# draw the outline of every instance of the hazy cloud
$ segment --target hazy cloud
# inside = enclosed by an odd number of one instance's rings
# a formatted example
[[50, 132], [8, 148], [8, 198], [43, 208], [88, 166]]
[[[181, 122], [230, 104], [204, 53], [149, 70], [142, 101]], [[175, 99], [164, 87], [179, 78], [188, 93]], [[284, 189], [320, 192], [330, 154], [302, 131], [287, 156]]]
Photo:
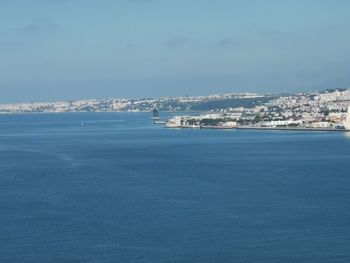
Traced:
[[134, 44], [132, 43], [127, 43], [125, 46], [125, 48], [133, 48], [134, 46]]
[[56, 31], [61, 29], [60, 25], [48, 18], [41, 18], [34, 20], [30, 23], [26, 25], [22, 28], [25, 32], [40, 32], [44, 31], [45, 32], [49, 32]]
[[151, 0], [129, 0], [130, 2], [139, 3], [145, 3], [153, 1]]
[[235, 42], [228, 38], [224, 38], [226, 39], [221, 39], [223, 40], [219, 41], [218, 45], [222, 47], [227, 47], [235, 45]]
[[265, 36], [275, 37], [281, 35], [282, 33], [278, 31], [260, 31], [259, 34]]
[[167, 40], [164, 44], [167, 46], [172, 48], [181, 46], [185, 45], [188, 41], [188, 38], [186, 37], [180, 36], [177, 36], [173, 37]]

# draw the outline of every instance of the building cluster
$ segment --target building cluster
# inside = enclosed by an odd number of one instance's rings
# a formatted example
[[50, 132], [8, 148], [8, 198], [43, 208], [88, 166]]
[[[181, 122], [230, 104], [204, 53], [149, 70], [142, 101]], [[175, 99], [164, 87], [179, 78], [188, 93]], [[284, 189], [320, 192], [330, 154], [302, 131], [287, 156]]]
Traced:
[[177, 116], [169, 120], [166, 127], [207, 127], [228, 128], [241, 127], [282, 128], [299, 128], [322, 129], [350, 129], [350, 114], [349, 110], [350, 100], [350, 89], [346, 90], [328, 90], [321, 92], [276, 96], [272, 99], [266, 102], [256, 104], [254, 107], [249, 107], [223, 108], [210, 111], [214, 114], [206, 115], [187, 115]]
[[252, 124], [270, 127], [285, 126], [292, 126], [316, 128], [331, 128], [342, 127], [347, 115], [347, 111], [350, 104], [350, 89], [346, 90], [335, 90], [325, 91], [318, 93], [297, 94], [286, 96], [280, 96], [264, 104], [258, 105], [248, 110], [244, 111], [242, 120], [248, 120]]
[[[187, 112], [186, 116], [182, 114], [179, 119], [173, 120], [176, 124], [198, 126], [227, 126], [242, 125], [268, 127], [299, 127], [322, 128], [343, 128], [347, 115], [347, 110], [350, 104], [350, 89], [327, 90], [319, 92], [304, 93], [285, 95], [261, 95], [252, 93], [232, 94], [221, 94], [206, 96], [190, 96], [172, 97], [152, 98], [126, 99], [104, 99], [82, 100], [62, 102], [3, 104], [0, 105], [0, 113], [54, 112], [149, 112], [156, 108], [160, 111], [181, 112]], [[210, 113], [209, 115], [202, 114], [203, 112]]]
[[235, 99], [237, 100], [241, 99], [262, 97], [260, 95], [249, 93], [244, 93], [242, 94], [228, 94], [204, 96], [188, 96], [172, 97], [150, 98], [145, 98], [129, 99], [125, 98], [121, 99], [99, 99], [70, 101], [56, 102], [32, 103], [0, 104], [0, 113], [18, 113], [41, 112], [126, 112], [143, 112], [152, 111], [155, 107], [161, 111], [182, 111], [191, 110], [192, 106], [211, 101], [215, 101]]
[[237, 124], [236, 120], [231, 118], [229, 114], [223, 114], [219, 113], [215, 114], [209, 114], [195, 115], [179, 115], [169, 119], [166, 123], [166, 127], [171, 128], [221, 128], [225, 129], [230, 128], [236, 128]]

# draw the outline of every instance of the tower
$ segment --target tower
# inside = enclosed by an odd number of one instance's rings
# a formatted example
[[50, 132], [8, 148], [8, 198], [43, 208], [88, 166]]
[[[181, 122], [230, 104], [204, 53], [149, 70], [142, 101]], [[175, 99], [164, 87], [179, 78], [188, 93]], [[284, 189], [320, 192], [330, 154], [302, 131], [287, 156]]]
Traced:
[[153, 115], [152, 119], [155, 120], [159, 120], [160, 118], [159, 112], [157, 108], [154, 108], [153, 111]]

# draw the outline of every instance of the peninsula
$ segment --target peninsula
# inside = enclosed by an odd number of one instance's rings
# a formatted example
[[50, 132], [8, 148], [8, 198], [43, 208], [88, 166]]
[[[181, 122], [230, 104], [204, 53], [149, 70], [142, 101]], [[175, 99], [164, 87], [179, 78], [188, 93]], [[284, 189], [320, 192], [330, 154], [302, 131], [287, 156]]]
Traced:
[[[175, 116], [166, 122], [167, 127], [216, 128], [274, 128], [309, 129], [340, 130], [349, 129], [348, 110], [350, 103], [350, 89], [328, 89], [318, 92], [311, 92], [292, 94], [269, 94], [241, 93], [221, 94], [205, 96], [190, 96], [147, 98], [96, 99], [40, 103], [26, 103], [0, 104], [0, 113], [21, 113], [74, 112], [149, 112], [155, 109], [160, 112], [173, 112]], [[166, 121], [156, 121], [155, 122], [164, 124]]]

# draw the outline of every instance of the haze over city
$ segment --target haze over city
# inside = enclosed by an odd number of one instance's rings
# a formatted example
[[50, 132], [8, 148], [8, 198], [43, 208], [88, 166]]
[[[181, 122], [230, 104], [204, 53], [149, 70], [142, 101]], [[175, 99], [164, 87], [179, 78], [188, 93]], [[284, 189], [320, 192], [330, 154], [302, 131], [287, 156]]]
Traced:
[[0, 5], [0, 103], [39, 101], [49, 101], [92, 98], [159, 96], [202, 95], [231, 92], [289, 92], [319, 90], [329, 88], [346, 88], [350, 85], [349, 28], [350, 2], [344, 0], [322, 1], [247, 1], [141, 0], [97, 1], [75, 0], [49, 1], [1, 0]]

